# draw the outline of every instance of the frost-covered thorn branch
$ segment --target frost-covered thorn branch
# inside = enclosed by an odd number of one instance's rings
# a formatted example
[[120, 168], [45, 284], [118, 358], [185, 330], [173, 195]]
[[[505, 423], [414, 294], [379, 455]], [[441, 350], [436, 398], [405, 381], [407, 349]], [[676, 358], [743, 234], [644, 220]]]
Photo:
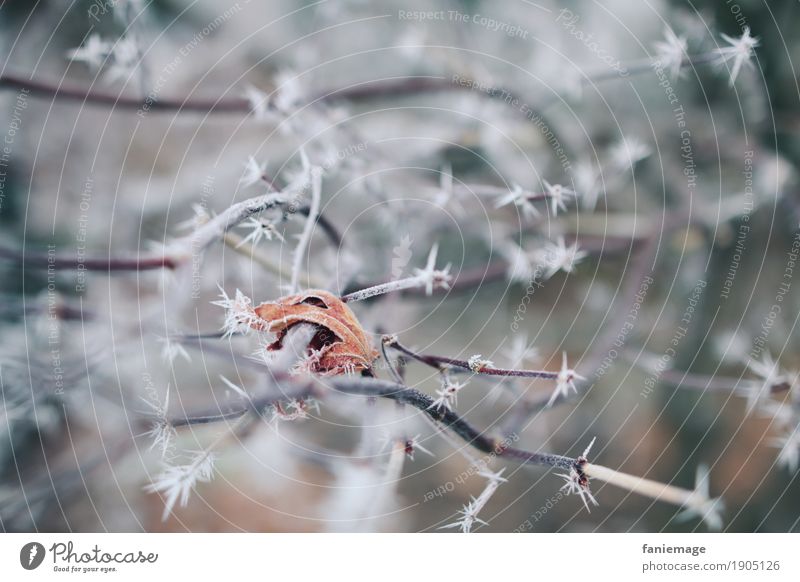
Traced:
[[440, 375], [441, 377], [441, 388], [436, 390], [437, 397], [432, 403], [430, 407], [439, 410], [441, 409], [452, 410], [457, 403], [457, 398], [460, 391], [467, 386], [467, 382], [461, 383], [453, 381], [446, 369], [442, 370]]
[[246, 334], [253, 330], [255, 325], [261, 322], [253, 307], [251, 299], [243, 294], [238, 288], [236, 290], [233, 298], [229, 297], [226, 291], [221, 287], [219, 287], [221, 300], [210, 302], [214, 305], [222, 307], [225, 311], [225, 319], [222, 328], [224, 332], [223, 337], [229, 337], [235, 334]]
[[617, 471], [607, 467], [585, 462], [580, 465], [580, 470], [588, 477], [599, 480], [643, 496], [678, 506], [683, 508], [682, 517], [693, 516], [700, 517], [710, 529], [715, 530], [721, 529], [723, 523], [721, 516], [723, 505], [721, 498], [711, 498], [709, 491], [709, 476], [707, 468], [703, 466], [698, 467], [695, 489], [690, 490]]
[[440, 270], [435, 268], [435, 263], [439, 246], [434, 244], [429, 254], [425, 268], [421, 269], [416, 269], [413, 276], [373, 286], [349, 293], [341, 297], [344, 303], [363, 300], [388, 293], [413, 288], [424, 288], [426, 295], [431, 295], [435, 288], [449, 289], [452, 277], [449, 273], [450, 267], [449, 263], [445, 268]]
[[187, 465], [169, 465], [164, 468], [163, 472], [159, 474], [153, 482], [145, 487], [145, 491], [152, 493], [161, 493], [164, 497], [164, 509], [162, 515], [162, 521], [166, 520], [177, 504], [183, 508], [187, 505], [191, 491], [195, 488], [198, 483], [211, 481], [213, 476], [215, 456], [209, 451], [199, 451]]
[[566, 483], [559, 489], [567, 494], [574, 494], [579, 496], [584, 504], [588, 512], [590, 512], [590, 503], [595, 506], [599, 505], [590, 490], [588, 478], [583, 470], [583, 466], [587, 463], [587, 457], [596, 440], [594, 437], [582, 454], [570, 468], [568, 473], [561, 473], [556, 475], [563, 478]]
[[539, 378], [557, 380], [559, 373], [542, 370], [519, 370], [493, 367], [492, 363], [478, 355], [472, 357], [468, 360], [419, 353], [401, 344], [395, 339], [388, 346], [393, 348], [422, 363], [440, 370], [444, 367], [454, 367], [470, 371], [476, 374], [496, 376]]
[[473, 497], [469, 503], [462, 508], [459, 512], [461, 516], [456, 522], [443, 526], [439, 529], [458, 528], [464, 533], [471, 533], [475, 524], [489, 525], [487, 522], [479, 518], [478, 515], [492, 497], [502, 483], [508, 481], [502, 475], [506, 468], [504, 468], [495, 473], [485, 470], [479, 472], [478, 474], [487, 479], [487, 483], [484, 489], [477, 497]]
[[396, 340], [396, 336], [384, 336], [380, 344], [381, 354], [386, 364], [392, 379], [400, 385], [404, 385], [405, 382], [399, 370], [394, 365], [387, 352], [387, 345], [391, 342]]
[[237, 247], [247, 244], [251, 244], [256, 247], [262, 239], [271, 240], [275, 237], [282, 242], [285, 242], [283, 235], [276, 229], [274, 224], [261, 218], [250, 217], [241, 227], [251, 230], [237, 245]]
[[414, 460], [414, 455], [416, 451], [421, 451], [430, 456], [435, 456], [432, 452], [422, 445], [420, 439], [420, 434], [415, 435], [415, 436], [401, 440], [401, 441], [405, 455], [412, 461]]
[[562, 352], [562, 366], [556, 377], [557, 384], [547, 404], [550, 408], [558, 398], [564, 398], [568, 396], [570, 389], [574, 392], [578, 393], [574, 383], [576, 379], [585, 381], [584, 377], [576, 373], [573, 369], [568, 366], [567, 356], [566, 352]]
[[[523, 214], [530, 218], [540, 215], [533, 203], [537, 201], [548, 201], [553, 216], [557, 216], [558, 209], [567, 211], [566, 201], [577, 196], [574, 190], [560, 184], [550, 184], [547, 180], [542, 180], [546, 191], [538, 193], [527, 191], [517, 184], [513, 185], [512, 190], [500, 190], [500, 195], [495, 204], [495, 208], [501, 208], [512, 203], [519, 207], [523, 210]], [[480, 191], [487, 192], [486, 188], [475, 187]]]
[[169, 405], [170, 387], [168, 384], [163, 404], [159, 402], [143, 399], [146, 404], [154, 410], [154, 416], [152, 421], [150, 430], [144, 434], [151, 439], [151, 444], [148, 450], [160, 449], [162, 459], [165, 459], [172, 446], [173, 441], [176, 434], [174, 426], [169, 422], [168, 411]]
[[166, 520], [177, 504], [183, 508], [187, 505], [190, 494], [195, 488], [197, 484], [211, 481], [213, 477], [215, 460], [216, 456], [214, 451], [225, 441], [233, 438], [238, 439], [240, 435], [239, 431], [245, 427], [250, 419], [248, 415], [242, 415], [233, 423], [226, 426], [226, 430], [219, 435], [203, 450], [195, 452], [189, 463], [182, 465], [167, 464], [162, 472], [149, 485], [145, 486], [145, 491], [152, 493], [159, 493], [164, 496], [165, 507], [162, 516], [162, 520]]

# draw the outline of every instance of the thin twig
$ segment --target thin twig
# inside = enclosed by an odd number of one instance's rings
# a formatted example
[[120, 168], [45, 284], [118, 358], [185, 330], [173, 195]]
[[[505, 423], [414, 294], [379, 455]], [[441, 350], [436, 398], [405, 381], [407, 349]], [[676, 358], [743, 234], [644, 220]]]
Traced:
[[313, 167], [311, 171], [312, 199], [307, 218], [299, 240], [294, 252], [290, 286], [290, 293], [297, 293], [300, 274], [305, 256], [306, 250], [310, 242], [319, 213], [321, 202], [321, 168]]
[[471, 371], [477, 374], [492, 376], [534, 378], [549, 379], [554, 380], [559, 378], [559, 373], [542, 370], [527, 370], [496, 368], [489, 363], [482, 364], [454, 358], [418, 353], [403, 345], [393, 336], [384, 336], [386, 339], [385, 344], [415, 360], [440, 370], [443, 366], [455, 367]]

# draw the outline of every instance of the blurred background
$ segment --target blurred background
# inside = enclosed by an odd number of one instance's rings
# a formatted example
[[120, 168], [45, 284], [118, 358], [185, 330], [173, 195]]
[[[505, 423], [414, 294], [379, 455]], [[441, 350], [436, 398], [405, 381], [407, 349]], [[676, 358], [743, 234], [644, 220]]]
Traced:
[[[48, 253], [74, 257], [136, 257], [185, 234], [196, 212], [212, 214], [266, 190], [252, 170], [264, 171], [278, 188], [290, 183], [302, 168], [301, 149], [324, 170], [321, 213], [342, 237], [335, 245], [316, 227], [304, 264], [304, 283], [339, 293], [414, 274], [438, 242], [440, 265], [451, 263], [451, 292], [395, 294], [351, 305], [376, 347], [385, 332], [425, 353], [465, 358], [479, 353], [499, 366], [559, 370], [563, 351], [585, 380], [571, 400], [542, 411], [532, 405], [551, 394], [552, 384], [465, 376], [456, 409], [475, 425], [522, 448], [576, 456], [596, 437], [590, 461], [691, 489], [698, 465], [710, 466], [710, 492], [725, 499], [724, 531], [798, 531], [800, 525], [797, 321], [800, 283], [793, 281], [800, 216], [797, 169], [800, 158], [797, 59], [800, 54], [800, 5], [792, 0], [717, 2], [344, 1], [106, 0], [63, 2], [0, 2], [0, 248], [0, 526], [7, 531], [437, 531], [487, 484], [463, 455], [464, 445], [442, 437], [413, 409], [346, 396], [323, 401], [299, 420], [266, 417], [253, 431], [216, 451], [213, 479], [198, 483], [187, 503], [162, 519], [165, 500], [145, 489], [159, 474], [228, 430], [224, 423], [178, 430], [167, 456], [153, 443], [141, 416], [168, 405], [170, 415], [228, 408], [238, 397], [220, 376], [254, 393], [266, 387], [262, 372], [235, 364], [258, 347], [252, 337], [179, 343], [171, 335], [218, 332], [225, 314], [210, 302], [239, 288], [257, 303], [283, 296], [303, 213], [267, 212], [271, 240], [257, 240], [261, 261], [222, 241], [174, 272], [94, 272], [46, 269]], [[679, 509], [597, 483], [598, 506], [588, 513], [577, 497], [562, 495], [554, 473], [489, 458], [506, 479], [481, 513], [480, 531], [706, 531], [700, 519], [678, 519]], [[515, 188], [539, 194], [558, 184], [575, 192], [556, 213], [544, 202], [504, 203]], [[401, 434], [424, 446], [389, 480], [389, 442]], [[550, 274], [546, 254], [561, 238], [584, 251], [572, 267]], [[441, 381], [434, 370], [409, 362], [406, 383], [434, 397]], [[156, 109], [169, 101], [240, 104], [230, 110]], [[104, 96], [105, 102], [65, 97], [73, 88]], [[752, 56], [735, 43], [745, 35], [759, 39]], [[20, 79], [44, 85], [30, 91]], [[376, 375], [389, 378], [381, 359]], [[23, 251], [38, 260], [15, 260]]]

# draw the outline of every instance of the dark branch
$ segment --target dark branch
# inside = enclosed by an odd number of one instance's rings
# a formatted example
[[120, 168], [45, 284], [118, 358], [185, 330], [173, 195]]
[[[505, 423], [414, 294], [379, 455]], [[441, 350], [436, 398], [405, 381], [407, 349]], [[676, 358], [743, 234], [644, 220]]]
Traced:
[[174, 418], [169, 421], [175, 427], [203, 424], [236, 418], [254, 410], [260, 414], [271, 405], [290, 399], [317, 397], [324, 397], [328, 391], [360, 396], [384, 398], [415, 407], [433, 420], [451, 430], [468, 444], [480, 451], [515, 460], [522, 463], [568, 469], [576, 465], [577, 460], [569, 457], [544, 453], [531, 452], [504, 446], [503, 442], [487, 436], [453, 411], [437, 409], [430, 397], [414, 389], [407, 388], [401, 384], [370, 378], [338, 378], [329, 380], [324, 384], [313, 380], [297, 384], [276, 394], [254, 398], [246, 405], [239, 409], [220, 413], [213, 412]]
[[468, 361], [454, 358], [424, 354], [420, 354], [402, 345], [393, 336], [384, 336], [386, 345], [408, 356], [413, 359], [432, 367], [440, 369], [444, 366], [454, 367], [469, 370], [477, 374], [492, 376], [532, 378], [553, 379], [558, 379], [558, 373], [542, 370], [524, 370], [497, 368], [489, 365], [479, 367], [471, 366]]

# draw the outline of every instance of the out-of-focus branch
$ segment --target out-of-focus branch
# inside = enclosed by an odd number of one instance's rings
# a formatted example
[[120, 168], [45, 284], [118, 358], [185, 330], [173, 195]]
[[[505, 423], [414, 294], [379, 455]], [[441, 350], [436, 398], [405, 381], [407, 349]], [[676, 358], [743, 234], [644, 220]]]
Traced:
[[[0, 90], [25, 90], [35, 97], [49, 98], [115, 108], [160, 112], [217, 113], [250, 113], [253, 105], [248, 99], [240, 97], [210, 99], [204, 98], [143, 99], [61, 82], [57, 84], [12, 73], [5, 73], [0, 76]], [[355, 102], [381, 98], [450, 91], [471, 91], [509, 105], [516, 104], [522, 112], [539, 113], [529, 107], [520, 107], [525, 102], [510, 91], [500, 87], [486, 86], [475, 80], [454, 75], [449, 77], [439, 76], [426, 76], [391, 78], [369, 81], [319, 93], [307, 102], [345, 100]], [[715, 52], [688, 55], [680, 64], [681, 68], [691, 68], [715, 62], [719, 57]], [[580, 79], [581, 84], [586, 85], [622, 78], [617, 71], [603, 71]], [[648, 59], [634, 62], [626, 66], [628, 76], [643, 74], [653, 70], [653, 60]], [[560, 99], [557, 95], [550, 95], [538, 101], [538, 109], [543, 109]]]
[[53, 253], [37, 251], [32, 252], [28, 251], [23, 252], [18, 250], [0, 247], [0, 260], [4, 260], [19, 264], [24, 264], [25, 267], [37, 269], [71, 270], [82, 269], [96, 271], [141, 271], [159, 269], [176, 269], [180, 261], [176, 257], [149, 254], [131, 258], [113, 257], [104, 258], [98, 257], [83, 258], [67, 257]]
[[154, 253], [143, 253], [131, 258], [113, 257], [102, 258], [98, 257], [84, 258], [62, 256], [55, 253], [43, 252], [28, 253], [0, 247], [0, 259], [9, 260], [31, 268], [49, 269], [81, 269], [95, 271], [139, 271], [166, 268], [173, 269], [191, 260], [192, 256], [203, 251], [214, 242], [221, 239], [229, 230], [253, 215], [290, 201], [288, 195], [283, 193], [268, 193], [233, 205], [196, 228], [191, 234], [173, 241], [161, 251]]

